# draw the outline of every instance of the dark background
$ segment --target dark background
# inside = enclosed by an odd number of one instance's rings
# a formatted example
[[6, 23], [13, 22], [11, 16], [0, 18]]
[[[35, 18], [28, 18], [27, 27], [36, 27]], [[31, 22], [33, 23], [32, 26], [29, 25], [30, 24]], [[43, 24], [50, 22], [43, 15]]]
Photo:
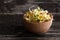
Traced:
[[[60, 40], [60, 0], [0, 0], [0, 39], [3, 40], [26, 40], [24, 39], [29, 40]], [[53, 14], [54, 18], [53, 23], [51, 27], [47, 33], [43, 34], [38, 34], [32, 33], [28, 31], [24, 28], [23, 22], [23, 18], [22, 18], [24, 13], [26, 13], [24, 12], [28, 10], [27, 9], [31, 6], [33, 5], [37, 5], [47, 10]]]
[[[50, 1], [46, 0], [0, 0], [0, 34], [5, 34], [3, 35], [7, 34], [11, 35], [9, 34], [20, 34], [20, 36], [24, 35], [22, 36], [26, 35], [24, 36], [28, 35], [26, 36], [32, 36], [34, 34], [30, 35], [29, 34], [30, 32], [27, 33], [24, 29], [23, 25], [23, 21], [22, 17], [24, 13], [30, 6], [34, 5], [38, 5], [43, 8], [48, 10], [50, 13], [51, 11], [54, 16], [54, 21], [52, 27], [52, 29], [56, 30], [54, 29], [59, 29], [60, 24], [59, 26], [60, 18], [59, 20], [60, 16], [59, 13], [60, 15], [60, 0], [48, 0]], [[23, 34], [22, 35], [18, 32], [23, 32]], [[53, 32], [54, 34], [54, 31], [50, 31]], [[51, 34], [50, 32], [49, 36]], [[56, 34], [52, 35], [55, 36], [55, 35]], [[24, 33], [25, 31], [25, 35]], [[57, 27], [56, 28], [56, 26], [57, 26]], [[56, 32], [56, 31], [55, 30], [55, 32]], [[58, 32], [59, 32], [59, 31], [58, 30]], [[49, 32], [48, 31], [48, 33], [49, 33]]]

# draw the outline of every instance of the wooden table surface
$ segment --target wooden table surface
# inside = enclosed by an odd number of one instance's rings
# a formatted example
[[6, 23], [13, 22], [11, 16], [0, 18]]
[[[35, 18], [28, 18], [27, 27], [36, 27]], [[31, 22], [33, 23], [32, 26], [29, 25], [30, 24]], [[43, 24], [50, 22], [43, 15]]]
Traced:
[[[2, 15], [2, 13], [0, 13], [0, 38], [1, 40], [60, 40], [60, 19], [59, 18], [60, 18], [60, 13], [53, 13], [54, 16], [54, 20], [53, 23], [51, 27], [47, 33], [44, 34], [35, 34], [35, 33], [32, 33], [28, 31], [25, 29], [21, 20], [22, 20], [22, 15], [19, 15], [22, 14], [22, 12], [20, 12], [22, 9], [19, 11], [19, 8], [21, 8], [21, 7], [18, 7], [17, 10], [14, 13], [5, 13]], [[24, 9], [25, 6], [22, 7]], [[17, 15], [17, 14], [19, 14]], [[17, 13], [18, 12], [18, 13]]]

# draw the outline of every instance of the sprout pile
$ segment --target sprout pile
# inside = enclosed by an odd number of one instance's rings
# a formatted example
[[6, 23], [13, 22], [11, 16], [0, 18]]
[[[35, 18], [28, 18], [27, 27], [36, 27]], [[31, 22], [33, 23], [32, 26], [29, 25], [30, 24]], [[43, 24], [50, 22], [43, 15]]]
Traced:
[[35, 8], [37, 9], [33, 9], [28, 11], [24, 14], [24, 19], [30, 22], [42, 22], [49, 21], [51, 18], [51, 16], [48, 11], [43, 9], [39, 7]]

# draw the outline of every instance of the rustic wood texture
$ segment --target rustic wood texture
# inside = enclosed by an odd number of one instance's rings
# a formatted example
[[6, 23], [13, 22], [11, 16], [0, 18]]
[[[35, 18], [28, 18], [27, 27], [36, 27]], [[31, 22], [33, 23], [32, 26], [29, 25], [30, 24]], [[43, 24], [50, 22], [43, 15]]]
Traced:
[[[60, 18], [59, 20], [60, 16], [60, 13], [52, 13], [54, 16], [54, 20], [52, 25], [48, 32], [44, 34], [38, 34], [32, 33], [28, 31], [24, 28], [23, 21], [22, 17], [25, 11], [26, 10], [31, 6], [30, 4], [28, 5], [26, 5], [22, 6], [24, 5], [19, 6], [15, 6], [17, 7], [13, 10], [15, 11], [11, 13], [0, 13], [0, 39], [3, 40], [26, 40], [24, 39], [29, 40], [60, 40]], [[54, 7], [55, 7], [55, 6], [54, 5]], [[26, 8], [27, 6], [27, 9]]]

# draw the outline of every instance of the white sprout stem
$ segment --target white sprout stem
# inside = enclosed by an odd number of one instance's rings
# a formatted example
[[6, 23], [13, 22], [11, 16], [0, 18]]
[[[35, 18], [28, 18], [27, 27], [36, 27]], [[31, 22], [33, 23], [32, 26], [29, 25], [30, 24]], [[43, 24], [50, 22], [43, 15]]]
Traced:
[[32, 12], [31, 8], [35, 6], [33, 6], [29, 8], [29, 10], [32, 14]]
[[36, 7], [34, 5], [30, 7], [29, 10], [31, 12], [32, 14], [32, 12], [31, 8]]

